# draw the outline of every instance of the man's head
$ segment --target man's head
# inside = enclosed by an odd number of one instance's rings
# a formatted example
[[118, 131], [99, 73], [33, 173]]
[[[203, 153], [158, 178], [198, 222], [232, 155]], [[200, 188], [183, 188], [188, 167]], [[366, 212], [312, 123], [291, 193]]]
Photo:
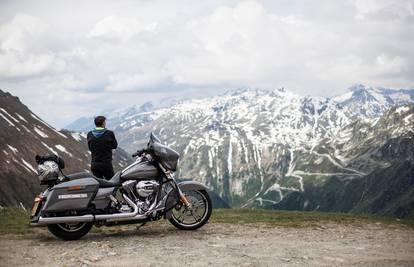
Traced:
[[105, 124], [106, 118], [103, 116], [97, 116], [96, 118], [95, 116], [94, 122], [96, 127], [100, 127], [105, 128], [106, 124], [106, 122]]

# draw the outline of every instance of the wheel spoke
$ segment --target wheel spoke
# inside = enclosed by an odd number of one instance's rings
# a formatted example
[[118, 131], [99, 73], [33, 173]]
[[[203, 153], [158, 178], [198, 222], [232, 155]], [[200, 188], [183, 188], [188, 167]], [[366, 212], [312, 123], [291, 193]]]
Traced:
[[195, 222], [199, 222], [201, 218], [197, 217], [192, 211], [191, 213], [192, 216], [195, 220]]
[[183, 193], [191, 205], [189, 210], [186, 206], [182, 206], [180, 210], [175, 210], [178, 212], [173, 212], [173, 216], [176, 221], [184, 226], [189, 226], [197, 224], [202, 221], [202, 217], [203, 218], [207, 211], [207, 201], [204, 195], [198, 191], [184, 191]]

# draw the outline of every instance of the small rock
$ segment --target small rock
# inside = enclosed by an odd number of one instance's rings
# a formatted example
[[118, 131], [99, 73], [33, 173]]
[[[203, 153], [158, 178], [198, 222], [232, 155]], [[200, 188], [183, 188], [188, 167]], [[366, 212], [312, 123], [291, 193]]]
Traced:
[[100, 258], [96, 257], [92, 257], [88, 259], [92, 262], [96, 262], [100, 260]]
[[305, 260], [308, 260], [310, 258], [307, 256], [302, 256], [301, 258]]
[[80, 259], [80, 262], [86, 265], [90, 265], [92, 263], [88, 260], [84, 259]]
[[280, 258], [282, 261], [289, 262], [292, 260], [288, 258]]
[[110, 252], [109, 251], [108, 256], [115, 256], [118, 254], [115, 252]]

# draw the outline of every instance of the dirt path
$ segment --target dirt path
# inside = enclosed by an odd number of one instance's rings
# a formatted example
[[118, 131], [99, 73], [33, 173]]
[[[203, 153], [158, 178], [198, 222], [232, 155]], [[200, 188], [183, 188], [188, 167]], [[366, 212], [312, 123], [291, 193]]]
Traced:
[[209, 224], [197, 231], [189, 232], [179, 231], [165, 223], [156, 223], [136, 230], [134, 226], [106, 228], [100, 232], [91, 233], [79, 241], [65, 242], [56, 239], [50, 234], [42, 229], [26, 239], [18, 239], [11, 237], [0, 237], [0, 266], [107, 266], [272, 266], [414, 266], [414, 230], [406, 228], [375, 224], [363, 226], [326, 225], [322, 227], [292, 228], [225, 224]]

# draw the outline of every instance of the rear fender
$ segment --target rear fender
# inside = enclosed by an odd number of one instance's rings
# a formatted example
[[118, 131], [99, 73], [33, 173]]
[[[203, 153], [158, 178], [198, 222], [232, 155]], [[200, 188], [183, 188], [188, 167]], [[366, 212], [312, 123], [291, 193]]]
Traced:
[[[178, 183], [178, 185], [182, 192], [183, 191], [191, 191], [204, 190], [208, 190], [207, 186], [199, 182], [195, 181], [185, 181]], [[174, 190], [171, 190], [166, 200], [166, 205], [165, 205], [167, 209], [172, 206], [175, 206], [178, 201], [177, 196]], [[170, 219], [172, 215], [172, 210], [170, 210], [166, 212], [164, 216], [166, 219]]]

